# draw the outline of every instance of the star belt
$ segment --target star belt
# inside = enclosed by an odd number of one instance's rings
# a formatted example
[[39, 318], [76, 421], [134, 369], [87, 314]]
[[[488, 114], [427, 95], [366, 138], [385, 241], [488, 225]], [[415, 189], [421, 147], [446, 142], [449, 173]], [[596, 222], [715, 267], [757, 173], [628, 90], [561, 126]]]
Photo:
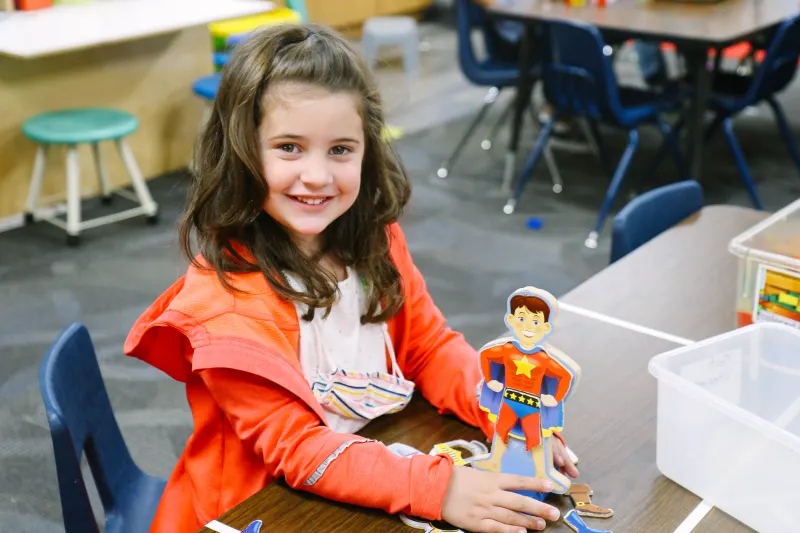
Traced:
[[503, 393], [503, 397], [508, 400], [535, 408], [540, 408], [540, 400], [538, 396], [518, 390], [506, 388]]

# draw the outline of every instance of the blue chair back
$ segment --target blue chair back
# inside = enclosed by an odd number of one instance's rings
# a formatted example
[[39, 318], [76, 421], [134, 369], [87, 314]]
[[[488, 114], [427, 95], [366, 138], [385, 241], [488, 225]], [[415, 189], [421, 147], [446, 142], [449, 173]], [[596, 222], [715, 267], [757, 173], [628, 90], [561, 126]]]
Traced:
[[[516, 73], [517, 56], [519, 50], [518, 46], [503, 39], [495, 27], [495, 21], [489, 18], [484, 9], [471, 0], [457, 0], [456, 9], [456, 25], [458, 40], [458, 55], [460, 67], [468, 80], [477, 85], [484, 86], [497, 84], [497, 76], [492, 76], [493, 71], [502, 68], [512, 69]], [[473, 46], [472, 35], [475, 30], [480, 31], [486, 55], [484, 59], [479, 59], [478, 54]]]
[[605, 44], [597, 28], [586, 24], [575, 22], [557, 21], [548, 24], [545, 36], [549, 44], [547, 57], [545, 55], [544, 84], [546, 97], [557, 109], [564, 113], [575, 114], [596, 119], [604, 118], [619, 121], [621, 106], [617, 84], [610, 57], [604, 54]]
[[610, 262], [613, 263], [673, 226], [702, 209], [704, 202], [703, 189], [697, 181], [688, 180], [660, 187], [646, 192], [629, 202], [614, 218]]
[[800, 58], [800, 15], [783, 22], [775, 33], [765, 56], [754, 75], [753, 81], [745, 98], [748, 101], [755, 102], [783, 90], [793, 79], [797, 71]]
[[99, 531], [81, 469], [81, 458], [85, 455], [106, 515], [105, 533], [147, 533], [167, 480], [150, 476], [140, 470], [130, 455], [115, 418], [100, 371], [93, 345], [86, 327], [81, 324], [71, 324], [50, 347], [41, 365], [39, 377], [41, 391], [49, 423], [54, 450], [65, 529], [67, 533], [95, 533]]

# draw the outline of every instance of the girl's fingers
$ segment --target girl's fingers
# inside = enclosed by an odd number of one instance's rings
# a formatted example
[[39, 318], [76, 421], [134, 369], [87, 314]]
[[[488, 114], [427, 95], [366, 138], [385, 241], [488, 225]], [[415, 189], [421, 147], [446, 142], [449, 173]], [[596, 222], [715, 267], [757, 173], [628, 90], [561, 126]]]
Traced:
[[475, 529], [475, 533], [527, 533], [527, 530], [523, 527], [505, 524], [489, 519], [481, 520], [480, 525]]
[[567, 460], [565, 463], [565, 470], [567, 474], [568, 475], [573, 478], [577, 478], [579, 476], [579, 472], [576, 466], [571, 461]]
[[546, 525], [545, 521], [540, 518], [526, 515], [501, 507], [494, 507], [491, 511], [491, 518], [498, 522], [503, 524], [523, 527], [527, 530], [542, 530]]
[[511, 492], [503, 492], [497, 499], [496, 506], [521, 513], [554, 521], [558, 520], [560, 516], [559, 510], [552, 506], [529, 497]]
[[551, 492], [554, 488], [551, 481], [533, 477], [510, 474], [498, 474], [498, 487], [504, 490], [519, 491], [547, 492]]
[[554, 460], [555, 465], [559, 467], [563, 467], [565, 466], [565, 462], [564, 453], [563, 449], [559, 449], [553, 454]]

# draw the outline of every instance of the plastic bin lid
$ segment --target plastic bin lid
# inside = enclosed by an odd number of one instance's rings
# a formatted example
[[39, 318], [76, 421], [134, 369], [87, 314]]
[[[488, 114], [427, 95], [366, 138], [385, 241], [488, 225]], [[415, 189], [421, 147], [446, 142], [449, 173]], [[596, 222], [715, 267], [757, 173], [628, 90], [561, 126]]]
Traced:
[[800, 330], [781, 324], [761, 322], [753, 324], [659, 354], [650, 359], [648, 369], [650, 374], [692, 400], [713, 408], [730, 418], [741, 422], [800, 452], [800, 359], [796, 356], [800, 348]]
[[800, 198], [738, 236], [730, 241], [729, 250], [734, 254], [742, 258], [755, 259], [764, 263], [769, 263], [800, 271]]

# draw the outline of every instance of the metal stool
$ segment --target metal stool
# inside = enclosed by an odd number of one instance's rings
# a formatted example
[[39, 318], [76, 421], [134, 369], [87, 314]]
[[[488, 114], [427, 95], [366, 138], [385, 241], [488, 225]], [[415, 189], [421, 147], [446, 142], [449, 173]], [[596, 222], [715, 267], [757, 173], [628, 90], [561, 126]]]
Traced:
[[420, 67], [418, 30], [416, 20], [411, 17], [403, 16], [390, 16], [386, 17], [374, 17], [367, 20], [363, 25], [362, 52], [365, 59], [373, 69], [377, 64], [379, 48], [383, 46], [400, 46], [403, 52], [403, 66], [407, 75], [417, 75]]
[[[80, 231], [118, 221], [145, 214], [149, 223], [157, 223], [157, 205], [152, 198], [125, 138], [138, 129], [138, 118], [126, 112], [111, 109], [85, 108], [44, 113], [28, 119], [22, 126], [23, 134], [38, 145], [26, 206], [25, 221], [30, 224], [36, 219], [40, 219], [66, 230], [68, 245], [78, 245]], [[103, 203], [110, 204], [113, 192], [138, 203], [138, 207], [88, 220], [81, 221], [81, 183], [77, 147], [81, 144], [91, 144], [101, 188]], [[67, 196], [67, 211], [66, 222], [59, 218], [37, 212], [39, 197], [45, 171], [48, 151], [51, 145], [64, 145], [68, 147], [66, 162]], [[105, 141], [114, 141], [130, 177], [135, 194], [122, 190], [112, 190], [105, 165], [98, 144]]]

